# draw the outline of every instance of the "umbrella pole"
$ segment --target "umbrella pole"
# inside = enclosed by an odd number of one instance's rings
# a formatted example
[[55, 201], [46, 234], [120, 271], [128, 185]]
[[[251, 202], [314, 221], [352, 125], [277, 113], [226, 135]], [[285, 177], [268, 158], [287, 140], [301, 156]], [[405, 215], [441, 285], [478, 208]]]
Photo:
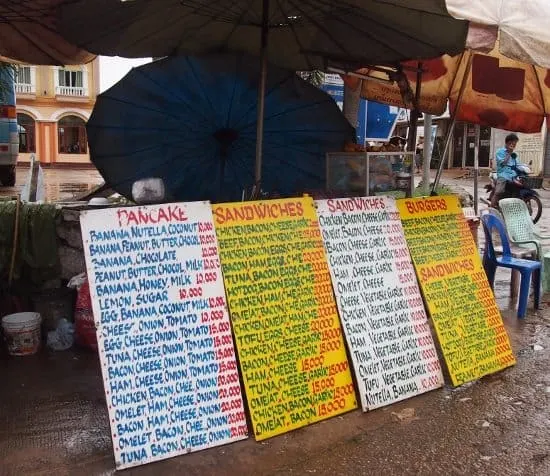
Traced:
[[479, 159], [480, 137], [480, 125], [476, 123], [475, 128], [475, 138], [474, 161], [474, 205], [475, 215], [478, 216], [479, 214], [479, 192], [478, 188], [479, 174]]
[[431, 195], [436, 195], [435, 190], [439, 183], [442, 173], [445, 161], [447, 157], [450, 146], [451, 138], [452, 138], [458, 112], [461, 105], [471, 69], [473, 55], [470, 54], [468, 60], [459, 93], [455, 109], [451, 117], [451, 122], [446, 135], [445, 146], [435, 179], [432, 186]]
[[260, 75], [260, 82], [258, 92], [257, 126], [256, 145], [255, 179], [256, 185], [261, 181], [262, 173], [263, 141], [264, 121], [265, 99], [267, 76], [267, 58], [268, 36], [269, 4], [269, 0], [263, 0], [261, 39], [260, 60], [261, 64]]
[[[416, 152], [417, 132], [418, 125], [418, 121], [420, 114], [419, 104], [421, 93], [422, 71], [422, 63], [418, 63], [417, 75], [416, 80], [415, 102], [414, 106], [415, 106], [411, 112], [408, 150]], [[414, 173], [413, 175], [413, 184], [414, 182]], [[413, 168], [415, 165], [413, 163]]]

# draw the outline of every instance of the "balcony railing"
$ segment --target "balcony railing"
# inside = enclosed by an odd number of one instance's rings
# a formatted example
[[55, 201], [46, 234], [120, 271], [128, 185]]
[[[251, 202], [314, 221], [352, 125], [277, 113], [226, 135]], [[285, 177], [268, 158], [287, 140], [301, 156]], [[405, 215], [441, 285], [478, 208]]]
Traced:
[[36, 89], [35, 85], [31, 84], [20, 83], [16, 83], [15, 85], [16, 93], [21, 94], [34, 94], [36, 93]]
[[61, 86], [57, 86], [56, 89], [56, 95], [63, 96], [69, 96], [84, 97], [88, 96], [88, 94], [87, 90], [83, 87], [73, 87]]

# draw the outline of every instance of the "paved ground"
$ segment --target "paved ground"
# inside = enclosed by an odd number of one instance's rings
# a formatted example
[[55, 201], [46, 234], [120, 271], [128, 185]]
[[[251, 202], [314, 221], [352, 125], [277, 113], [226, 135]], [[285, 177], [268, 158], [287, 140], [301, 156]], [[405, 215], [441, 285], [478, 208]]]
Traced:
[[[511, 475], [550, 475], [550, 421], [548, 411], [550, 400], [550, 311], [546, 307], [541, 313], [532, 313], [521, 324], [508, 315], [506, 322], [518, 360], [516, 367], [456, 390], [446, 388], [367, 414], [357, 411], [260, 443], [251, 440], [180, 457], [126, 471], [129, 475], [285, 475], [289, 474], [348, 475], [458, 474]], [[21, 359], [3, 358], [0, 363], [3, 388], [0, 393], [0, 475], [102, 475], [114, 473], [114, 463], [98, 362], [95, 355], [80, 352], [44, 353]], [[414, 418], [400, 421], [399, 417], [405, 409], [414, 409]]]
[[[99, 173], [94, 169], [77, 169], [61, 168], [51, 169], [44, 169], [44, 175], [46, 198], [49, 201], [68, 200], [72, 199], [81, 194], [90, 190], [97, 185], [101, 184], [103, 181]], [[12, 195], [21, 191], [28, 178], [29, 172], [29, 167], [17, 167], [16, 186], [12, 188], [0, 187], [0, 196]]]
[[[550, 303], [545, 303], [541, 312], [531, 312], [523, 322], [518, 322], [512, 312], [504, 311], [505, 319], [518, 360], [517, 366], [473, 384], [456, 389], [445, 388], [365, 415], [358, 411], [260, 443], [250, 440], [125, 471], [128, 475], [309, 475], [403, 475], [407, 474], [492, 475], [550, 475], [550, 416], [548, 412], [550, 400]], [[36, 356], [18, 359], [0, 356], [0, 476], [39, 475], [105, 475], [114, 473], [114, 463], [98, 360], [94, 354], [74, 351], [56, 353], [44, 351]], [[499, 303], [504, 310], [508, 305], [507, 275], [500, 273], [498, 291]], [[543, 191], [546, 206], [550, 194]], [[407, 412], [414, 417], [402, 419]]]

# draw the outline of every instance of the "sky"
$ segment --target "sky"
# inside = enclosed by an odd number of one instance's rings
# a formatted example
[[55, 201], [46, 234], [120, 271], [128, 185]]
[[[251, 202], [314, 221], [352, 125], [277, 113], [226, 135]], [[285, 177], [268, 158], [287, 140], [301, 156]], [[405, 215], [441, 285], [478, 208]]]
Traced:
[[151, 61], [151, 58], [131, 59], [116, 57], [112, 57], [100, 56], [100, 91], [102, 92], [114, 85], [128, 73], [132, 67], [147, 63]]

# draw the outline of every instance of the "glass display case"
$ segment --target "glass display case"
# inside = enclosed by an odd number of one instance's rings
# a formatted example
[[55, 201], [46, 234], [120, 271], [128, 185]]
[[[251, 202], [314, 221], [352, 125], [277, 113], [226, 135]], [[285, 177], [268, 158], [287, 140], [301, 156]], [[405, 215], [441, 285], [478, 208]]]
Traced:
[[327, 189], [332, 195], [341, 197], [358, 196], [389, 195], [400, 198], [412, 196], [414, 184], [413, 177], [413, 167], [414, 153], [410, 152], [343, 152], [339, 153], [328, 153], [326, 163], [327, 183]]

